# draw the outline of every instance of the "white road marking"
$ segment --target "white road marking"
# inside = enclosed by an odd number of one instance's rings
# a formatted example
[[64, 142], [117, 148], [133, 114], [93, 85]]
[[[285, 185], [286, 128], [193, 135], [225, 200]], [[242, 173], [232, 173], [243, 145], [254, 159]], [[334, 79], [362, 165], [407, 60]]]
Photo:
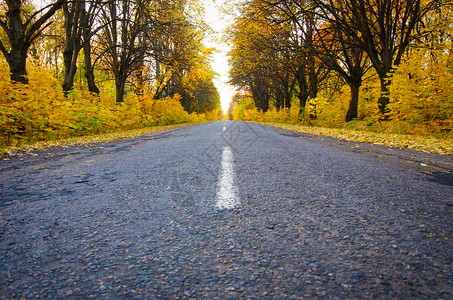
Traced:
[[229, 146], [224, 147], [222, 152], [221, 171], [219, 175], [219, 179], [217, 187], [216, 202], [216, 209], [233, 209], [239, 205], [239, 200], [237, 190], [234, 184], [234, 174], [233, 155], [232, 151]]
[[223, 128], [223, 131], [227, 130], [226, 129], [225, 125]]

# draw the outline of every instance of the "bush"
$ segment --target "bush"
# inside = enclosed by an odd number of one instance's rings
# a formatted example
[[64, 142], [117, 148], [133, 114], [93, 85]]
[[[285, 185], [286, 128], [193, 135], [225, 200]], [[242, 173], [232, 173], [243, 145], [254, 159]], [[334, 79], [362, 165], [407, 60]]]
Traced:
[[89, 135], [131, 129], [136, 129], [156, 125], [167, 125], [194, 122], [218, 120], [218, 110], [202, 114], [188, 114], [181, 105], [179, 95], [159, 100], [154, 100], [151, 95], [138, 96], [134, 94], [129, 94], [121, 105], [117, 105], [114, 98], [109, 93], [101, 92], [100, 96], [76, 89], [74, 89], [66, 98], [58, 81], [44, 68], [30, 64], [28, 74], [29, 84], [11, 83], [9, 76], [9, 70], [7, 64], [0, 59], [0, 147], [11, 146], [45, 140], [58, 139], [73, 136]]
[[407, 122], [414, 125], [424, 124], [453, 119], [453, 72], [449, 65], [450, 55], [444, 51], [431, 51], [436, 52], [435, 56], [423, 49], [418, 49], [399, 67], [393, 75], [391, 90], [391, 102], [389, 105], [390, 113], [390, 117], [395, 120]]

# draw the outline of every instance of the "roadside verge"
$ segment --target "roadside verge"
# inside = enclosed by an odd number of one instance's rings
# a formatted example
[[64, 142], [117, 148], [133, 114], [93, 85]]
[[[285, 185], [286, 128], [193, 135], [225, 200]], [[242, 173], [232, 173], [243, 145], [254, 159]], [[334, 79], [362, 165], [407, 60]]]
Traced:
[[453, 142], [433, 138], [404, 135], [388, 134], [382, 134], [371, 132], [358, 131], [343, 129], [336, 129], [277, 123], [258, 123], [264, 126], [271, 128], [283, 135], [288, 135], [303, 138], [309, 138], [311, 141], [325, 143], [351, 151], [370, 154], [380, 157], [385, 157], [402, 160], [411, 163], [417, 164], [421, 167], [436, 167], [441, 168], [449, 172], [453, 172], [453, 157], [452, 152]]
[[185, 123], [183, 124], [179, 124], [163, 126], [156, 126], [108, 133], [104, 133], [96, 135], [91, 135], [67, 138], [59, 140], [40, 141], [30, 144], [25, 144], [18, 146], [13, 146], [2, 148], [0, 148], [0, 158], [4, 159], [8, 156], [14, 155], [20, 152], [24, 152], [28, 153], [34, 151], [57, 147], [65, 147], [88, 144], [111, 142], [126, 138], [131, 138], [149, 134], [154, 132], [165, 131], [176, 128], [196, 125], [197, 123]]

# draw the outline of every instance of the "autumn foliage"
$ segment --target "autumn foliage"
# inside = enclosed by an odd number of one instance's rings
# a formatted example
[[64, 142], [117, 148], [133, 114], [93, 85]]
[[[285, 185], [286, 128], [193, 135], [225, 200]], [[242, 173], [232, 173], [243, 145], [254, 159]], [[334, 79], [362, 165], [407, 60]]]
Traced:
[[68, 97], [64, 96], [60, 82], [46, 69], [38, 65], [30, 64], [28, 74], [29, 84], [15, 83], [11, 82], [6, 62], [0, 62], [0, 147], [23, 144], [38, 141], [59, 139], [69, 137], [95, 134], [141, 128], [151, 126], [210, 121], [218, 118], [218, 108], [204, 114], [189, 113], [185, 111], [181, 104], [179, 95], [156, 100], [149, 94], [139, 96], [134, 93], [128, 94], [122, 104], [116, 104], [115, 94], [102, 90], [99, 96], [75, 88]]
[[210, 59], [214, 49], [203, 46], [206, 24], [201, 20], [202, 12], [198, 4], [191, 1], [154, 1], [146, 0], [78, 1], [56, 0], [48, 3], [32, 1], [10, 0], [0, 6], [0, 149], [9, 146], [15, 147], [39, 141], [47, 141], [65, 138], [131, 130], [137, 132], [146, 127], [216, 120], [219, 116], [220, 106], [220, 96], [214, 84], [215, 74], [210, 64]]
[[[243, 7], [229, 33], [233, 45], [230, 53], [231, 81], [240, 91], [235, 98], [230, 109], [230, 117], [235, 120], [287, 123], [301, 123], [310, 126], [339, 127], [389, 133], [435, 135], [446, 137], [450, 142], [453, 135], [453, 31], [453, 7], [449, 1], [412, 1], [381, 1], [362, 0], [346, 1], [288, 1], [282, 6], [276, 1], [249, 0]], [[263, 28], [267, 30], [257, 34], [255, 28]], [[280, 99], [284, 94], [285, 102]]]

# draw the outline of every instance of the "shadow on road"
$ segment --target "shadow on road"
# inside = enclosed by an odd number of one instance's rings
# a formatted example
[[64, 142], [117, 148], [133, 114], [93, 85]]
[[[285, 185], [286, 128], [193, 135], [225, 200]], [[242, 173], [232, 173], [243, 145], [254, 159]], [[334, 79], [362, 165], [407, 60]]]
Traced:
[[428, 177], [428, 181], [441, 184], [447, 186], [453, 186], [453, 175], [452, 173], [444, 172], [433, 172], [431, 173], [426, 173], [426, 174]]

